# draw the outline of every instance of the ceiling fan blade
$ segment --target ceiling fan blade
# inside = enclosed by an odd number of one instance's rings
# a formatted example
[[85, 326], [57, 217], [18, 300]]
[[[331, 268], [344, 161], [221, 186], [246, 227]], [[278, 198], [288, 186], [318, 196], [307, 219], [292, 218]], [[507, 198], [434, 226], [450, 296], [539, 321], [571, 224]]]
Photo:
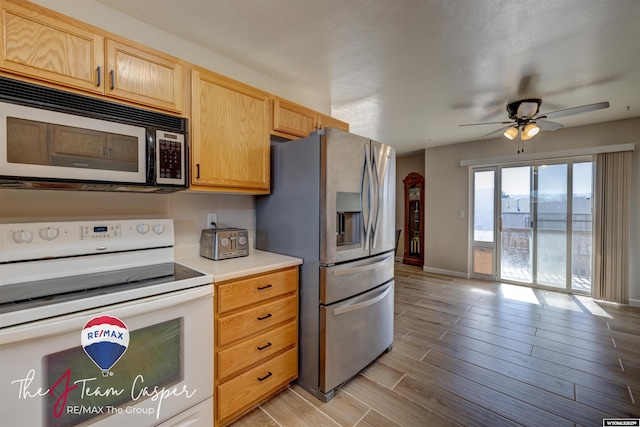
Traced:
[[485, 122], [481, 123], [463, 124], [457, 126], [474, 126], [478, 125], [497, 124], [510, 124], [513, 122], [508, 121], [506, 122]]
[[505, 131], [514, 126], [507, 126], [493, 131], [487, 134], [483, 135], [482, 135], [481, 139], [482, 138], [490, 136], [497, 136], [503, 134]]
[[554, 131], [564, 127], [562, 124], [550, 121], [544, 120], [538, 120], [535, 122], [540, 129], [544, 131]]
[[601, 103], [596, 103], [558, 110], [540, 115], [540, 116], [535, 119], [552, 118], [557, 118], [594, 111], [602, 109], [605, 109], [609, 107], [609, 102], [599, 102]]

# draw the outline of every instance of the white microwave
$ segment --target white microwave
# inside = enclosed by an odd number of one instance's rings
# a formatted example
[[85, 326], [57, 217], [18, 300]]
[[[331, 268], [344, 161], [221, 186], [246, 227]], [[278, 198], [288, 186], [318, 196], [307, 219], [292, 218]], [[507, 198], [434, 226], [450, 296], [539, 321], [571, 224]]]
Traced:
[[15, 188], [124, 191], [170, 192], [185, 189], [188, 185], [187, 174], [188, 156], [187, 119], [66, 92], [0, 77], [0, 188]]

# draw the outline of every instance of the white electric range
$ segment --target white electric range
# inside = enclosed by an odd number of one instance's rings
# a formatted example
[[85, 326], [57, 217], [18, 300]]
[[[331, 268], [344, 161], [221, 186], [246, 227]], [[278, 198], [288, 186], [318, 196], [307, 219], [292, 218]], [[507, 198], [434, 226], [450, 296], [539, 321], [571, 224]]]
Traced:
[[173, 262], [174, 231], [172, 220], [152, 219], [37, 223], [0, 224], [0, 387], [0, 419], [8, 425], [49, 426], [95, 425], [102, 426], [213, 425], [213, 297], [212, 276]]

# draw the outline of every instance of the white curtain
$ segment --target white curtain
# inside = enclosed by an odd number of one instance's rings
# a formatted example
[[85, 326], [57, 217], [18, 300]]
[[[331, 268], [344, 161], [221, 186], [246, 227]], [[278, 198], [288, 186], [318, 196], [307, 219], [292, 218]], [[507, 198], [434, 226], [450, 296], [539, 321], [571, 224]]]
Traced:
[[594, 262], [592, 290], [592, 298], [607, 301], [628, 304], [629, 300], [629, 293], [630, 219], [632, 151], [604, 153], [596, 154], [596, 171], [594, 205], [594, 235], [593, 254]]

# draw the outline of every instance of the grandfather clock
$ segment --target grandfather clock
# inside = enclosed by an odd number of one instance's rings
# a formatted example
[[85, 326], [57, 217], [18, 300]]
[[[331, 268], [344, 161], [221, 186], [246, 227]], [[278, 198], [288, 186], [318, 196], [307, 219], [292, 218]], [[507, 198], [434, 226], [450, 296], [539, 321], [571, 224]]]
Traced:
[[424, 206], [424, 179], [419, 173], [411, 172], [404, 180], [405, 213], [404, 228], [405, 232], [404, 243], [404, 252], [403, 263], [406, 264], [422, 266], [424, 262], [423, 248], [424, 244], [424, 222], [423, 218]]

